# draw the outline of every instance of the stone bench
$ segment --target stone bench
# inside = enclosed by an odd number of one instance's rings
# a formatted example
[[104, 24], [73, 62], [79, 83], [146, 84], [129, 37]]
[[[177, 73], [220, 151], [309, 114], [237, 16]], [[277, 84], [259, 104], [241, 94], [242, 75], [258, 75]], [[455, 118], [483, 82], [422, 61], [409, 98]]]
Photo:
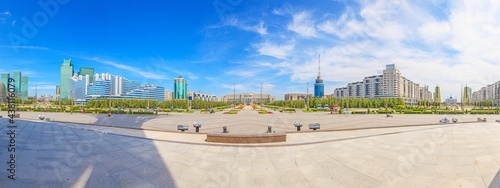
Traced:
[[320, 129], [320, 124], [319, 123], [315, 123], [313, 124], [309, 124], [309, 128], [313, 130]]
[[286, 142], [286, 133], [284, 132], [262, 133], [247, 133], [249, 134], [241, 133], [222, 133], [219, 132], [215, 133], [207, 133], [207, 142], [228, 143], [263, 143], [282, 142]]
[[478, 116], [477, 121], [480, 122], [487, 122], [487, 119], [485, 118], [479, 118]]
[[177, 128], [177, 130], [181, 130], [183, 132], [189, 129], [189, 126], [185, 125], [178, 125]]

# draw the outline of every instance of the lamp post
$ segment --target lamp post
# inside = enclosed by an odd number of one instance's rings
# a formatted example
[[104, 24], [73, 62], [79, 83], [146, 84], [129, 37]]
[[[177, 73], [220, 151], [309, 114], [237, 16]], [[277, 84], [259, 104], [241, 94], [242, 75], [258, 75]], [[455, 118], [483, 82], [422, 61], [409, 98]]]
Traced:
[[309, 83], [307, 83], [306, 90], [307, 90], [306, 93], [306, 110], [308, 110], [309, 106], [309, 100], [308, 87]]
[[236, 102], [235, 93], [235, 83], [233, 83], [233, 110], [235, 110], [235, 100]]
[[261, 106], [263, 104], [262, 95], [263, 87], [263, 83], [261, 83], [261, 89], [260, 100]]

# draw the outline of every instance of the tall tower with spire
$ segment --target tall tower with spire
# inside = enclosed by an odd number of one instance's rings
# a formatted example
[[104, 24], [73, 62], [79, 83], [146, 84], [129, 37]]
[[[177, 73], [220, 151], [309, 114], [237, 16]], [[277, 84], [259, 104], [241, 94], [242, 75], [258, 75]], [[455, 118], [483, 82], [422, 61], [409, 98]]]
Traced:
[[315, 78], [314, 91], [314, 97], [319, 98], [323, 98], [324, 96], [324, 82], [322, 78], [321, 79], [321, 74], [320, 67], [321, 69], [320, 62], [320, 53], [318, 56], [318, 75], [316, 79]]

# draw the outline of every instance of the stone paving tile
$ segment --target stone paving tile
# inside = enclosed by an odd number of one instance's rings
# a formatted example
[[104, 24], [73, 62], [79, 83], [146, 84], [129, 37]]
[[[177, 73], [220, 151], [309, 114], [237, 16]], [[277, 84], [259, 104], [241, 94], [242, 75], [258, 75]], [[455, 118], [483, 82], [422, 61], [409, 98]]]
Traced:
[[[500, 129], [497, 123], [475, 124], [466, 124], [458, 126], [445, 126], [434, 129], [398, 128], [340, 132], [325, 132], [292, 134], [299, 140], [322, 140], [341, 137], [353, 139], [305, 145], [266, 147], [255, 146], [249, 147], [183, 144], [136, 138], [112, 134], [104, 134], [72, 127], [67, 124], [56, 124], [20, 121], [19, 136], [18, 181], [10, 181], [4, 178], [0, 180], [10, 187], [29, 185], [56, 187], [70, 187], [82, 179], [88, 167], [93, 167], [86, 185], [90, 187], [97, 185], [104, 187], [206, 187], [212, 185], [216, 187], [373, 187], [436, 187], [498, 187], [498, 178], [500, 149], [489, 142], [500, 143], [497, 139]], [[425, 142], [436, 133], [444, 133], [441, 142]], [[393, 131], [404, 131], [397, 134], [383, 135], [359, 138], [354, 137], [380, 134]], [[6, 177], [6, 172], [0, 170], [0, 177]], [[0, 136], [0, 142], [4, 143], [8, 140]], [[0, 131], [6, 132], [5, 126], [0, 126]], [[5, 121], [0, 118], [0, 125], [5, 125]], [[427, 143], [427, 148], [421, 147], [423, 143]], [[185, 137], [189, 134], [177, 134]], [[37, 170], [32, 170], [33, 165]], [[45, 176], [51, 174], [56, 176]]]

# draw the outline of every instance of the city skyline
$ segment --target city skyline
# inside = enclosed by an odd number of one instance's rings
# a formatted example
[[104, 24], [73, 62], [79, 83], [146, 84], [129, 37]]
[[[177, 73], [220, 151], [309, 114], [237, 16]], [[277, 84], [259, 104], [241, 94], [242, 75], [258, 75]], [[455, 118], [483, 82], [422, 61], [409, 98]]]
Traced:
[[[220, 97], [232, 92], [234, 82], [238, 93], [258, 93], [263, 82], [264, 91], [280, 99], [287, 93], [305, 93], [307, 82], [311, 93], [317, 73], [318, 54], [321, 54], [321, 77], [324, 81], [324, 95], [330, 95], [337, 88], [369, 75], [380, 74], [385, 64], [396, 64], [407, 77], [419, 83], [425, 83], [432, 87], [440, 85], [442, 100], [449, 96], [461, 96], [461, 86], [466, 85], [476, 92], [486, 85], [500, 80], [499, 63], [500, 21], [492, 15], [499, 15], [499, 2], [487, 1], [470, 2], [460, 1], [425, 1], [417, 2], [395, 1], [319, 1], [273, 2], [243, 1], [231, 4], [225, 1], [210, 1], [197, 3], [153, 1], [141, 4], [118, 4], [111, 2], [94, 2], [73, 0], [47, 9], [35, 2], [3, 2], [0, 14], [0, 72], [11, 72], [19, 70], [29, 77], [29, 95], [33, 96], [35, 84], [38, 84], [38, 95], [47, 94], [55, 95], [55, 86], [59, 84], [59, 71], [62, 60], [71, 58], [75, 71], [91, 66], [96, 71], [125, 76], [130, 79], [165, 87], [166, 91], [173, 91], [172, 82], [178, 76], [184, 76], [189, 84], [188, 91], [200, 91]], [[41, 17], [34, 21], [33, 15], [47, 15], [46, 20]]]

